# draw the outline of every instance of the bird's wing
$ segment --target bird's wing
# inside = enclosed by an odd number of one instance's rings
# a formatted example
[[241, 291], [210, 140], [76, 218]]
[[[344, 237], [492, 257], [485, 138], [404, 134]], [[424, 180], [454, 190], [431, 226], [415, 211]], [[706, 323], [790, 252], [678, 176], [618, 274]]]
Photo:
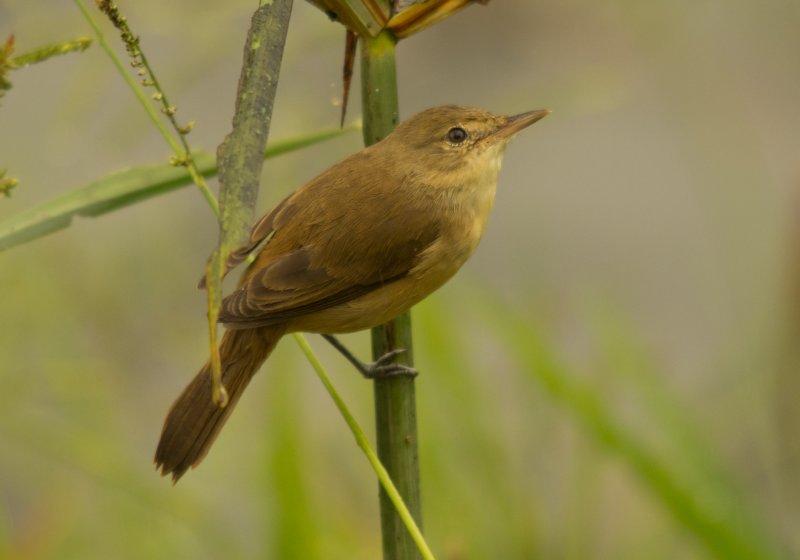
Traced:
[[253, 264], [248, 268], [238, 289], [223, 300], [219, 321], [234, 329], [274, 324], [350, 301], [405, 276], [417, 264], [420, 253], [439, 237], [439, 223], [422, 200], [408, 201], [400, 188], [393, 190], [366, 184], [347, 185], [343, 180], [326, 181], [323, 175], [285, 200], [253, 228], [252, 241], [268, 239]]
[[[234, 268], [246, 260], [253, 251], [273, 233], [273, 222], [276, 216], [283, 208], [291, 197], [285, 199], [264, 216], [252, 227], [250, 237], [248, 244], [237, 249], [228, 256], [225, 265], [222, 275], [223, 278]], [[198, 283], [198, 289], [206, 289], [206, 276], [204, 272]], [[207, 260], [211, 261], [212, 256]]]

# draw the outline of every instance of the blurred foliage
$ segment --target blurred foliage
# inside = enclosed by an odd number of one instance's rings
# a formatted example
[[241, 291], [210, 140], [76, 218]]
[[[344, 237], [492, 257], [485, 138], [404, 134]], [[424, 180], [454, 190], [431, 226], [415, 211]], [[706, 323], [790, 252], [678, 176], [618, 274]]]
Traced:
[[15, 35], [9, 35], [4, 43], [0, 48], [0, 99], [12, 86], [8, 74], [10, 70], [14, 70], [45, 61], [51, 57], [86, 50], [91, 44], [91, 39], [84, 37], [38, 48], [33, 51], [17, 55], [12, 57], [15, 50]]
[[[800, 7], [782, 0], [697, 3], [570, 2], [497, 2], [467, 10], [402, 44], [399, 54], [402, 114], [443, 102], [463, 102], [510, 113], [549, 105], [554, 116], [510, 146], [488, 235], [473, 260], [451, 284], [415, 309], [424, 528], [438, 558], [691, 559], [724, 558], [718, 535], [766, 558], [800, 556], [799, 418], [795, 404], [798, 368], [797, 219], [798, 72]], [[254, 382], [208, 459], [175, 487], [156, 476], [150, 460], [168, 405], [205, 357], [204, 296], [192, 290], [217, 232], [198, 193], [185, 189], [0, 254], [0, 558], [375, 558], [380, 548], [375, 479], [327, 396], [292, 343], [283, 343]], [[18, 73], [0, 113], [5, 165], [26, 185], [0, 206], [3, 218], [63, 193], [65, 186], [86, 183], [111, 169], [164, 158], [163, 144], [132, 108], [116, 101], [127, 95], [100, 53], [89, 49], [82, 57], [67, 57]], [[228, 129], [242, 39], [252, 5], [206, 1], [164, 3], [147, 0], [129, 6], [182, 110], [198, 121], [192, 141], [213, 148]], [[342, 31], [304, 3], [296, 3], [273, 124], [276, 139], [336, 124]], [[25, 0], [8, 0], [0, 6], [0, 37], [15, 32], [19, 51], [84, 31], [83, 22], [65, 2], [34, 11]], [[359, 144], [345, 137], [268, 163], [262, 204], [265, 208]], [[316, 346], [361, 423], [370, 425], [372, 388], [321, 342]], [[365, 334], [347, 339], [363, 357], [369, 353]]]
[[11, 191], [17, 186], [18, 182], [15, 178], [7, 176], [5, 169], [0, 169], [0, 195], [7, 197], [11, 197]]

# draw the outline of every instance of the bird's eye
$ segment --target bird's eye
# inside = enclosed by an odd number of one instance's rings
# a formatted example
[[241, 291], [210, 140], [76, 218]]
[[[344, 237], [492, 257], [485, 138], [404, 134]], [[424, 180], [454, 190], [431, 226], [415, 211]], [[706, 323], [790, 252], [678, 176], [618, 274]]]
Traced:
[[448, 141], [454, 144], [460, 144], [464, 142], [468, 137], [468, 133], [462, 128], [458, 127], [454, 127], [449, 130], [447, 135]]

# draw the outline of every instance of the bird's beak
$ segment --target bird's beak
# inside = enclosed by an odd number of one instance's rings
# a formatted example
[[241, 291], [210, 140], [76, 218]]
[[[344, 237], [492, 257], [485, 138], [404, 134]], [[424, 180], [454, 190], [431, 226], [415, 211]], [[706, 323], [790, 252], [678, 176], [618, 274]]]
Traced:
[[508, 117], [505, 124], [495, 132], [492, 136], [496, 138], [502, 138], [509, 139], [521, 130], [538, 121], [551, 113], [550, 110], [545, 109], [527, 112]]

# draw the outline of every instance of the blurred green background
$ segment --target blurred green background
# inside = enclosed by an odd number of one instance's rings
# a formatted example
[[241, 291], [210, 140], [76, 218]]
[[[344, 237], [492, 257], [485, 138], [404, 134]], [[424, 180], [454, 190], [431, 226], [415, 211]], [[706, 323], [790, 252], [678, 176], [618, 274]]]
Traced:
[[[509, 114], [547, 106], [555, 112], [509, 146], [492, 221], [479, 251], [455, 280], [415, 310], [424, 526], [439, 559], [547, 559], [800, 558], [800, 396], [798, 203], [800, 116], [800, 4], [790, 0], [495, 2], [467, 10], [401, 43], [398, 51], [401, 115], [451, 101]], [[69, 229], [0, 254], [0, 558], [188, 558], [375, 559], [380, 555], [375, 478], [333, 405], [291, 339], [285, 340], [256, 379], [206, 461], [174, 487], [153, 470], [152, 457], [164, 414], [206, 357], [204, 294], [193, 288], [218, 234], [211, 214], [198, 192], [188, 188], [97, 219], [77, 219]], [[21, 181], [10, 199], [0, 199], [0, 219], [125, 166], [166, 161], [169, 151], [99, 47], [79, 55], [69, 55], [11, 74], [14, 85], [0, 105], [0, 165]], [[243, 40], [255, 2], [140, 0], [120, 3], [182, 121], [197, 120], [192, 145], [213, 150], [229, 130]], [[344, 30], [306, 2], [296, 1], [270, 136], [276, 140], [331, 127], [338, 122]], [[1, 0], [0, 39], [14, 32], [19, 53], [91, 32], [72, 3]], [[266, 163], [260, 206], [265, 209], [361, 144], [354, 134]], [[311, 339], [361, 423], [371, 431], [371, 387], [317, 337]], [[368, 334], [345, 337], [362, 357], [368, 354]], [[349, 115], [360, 113], [357, 84]]]

